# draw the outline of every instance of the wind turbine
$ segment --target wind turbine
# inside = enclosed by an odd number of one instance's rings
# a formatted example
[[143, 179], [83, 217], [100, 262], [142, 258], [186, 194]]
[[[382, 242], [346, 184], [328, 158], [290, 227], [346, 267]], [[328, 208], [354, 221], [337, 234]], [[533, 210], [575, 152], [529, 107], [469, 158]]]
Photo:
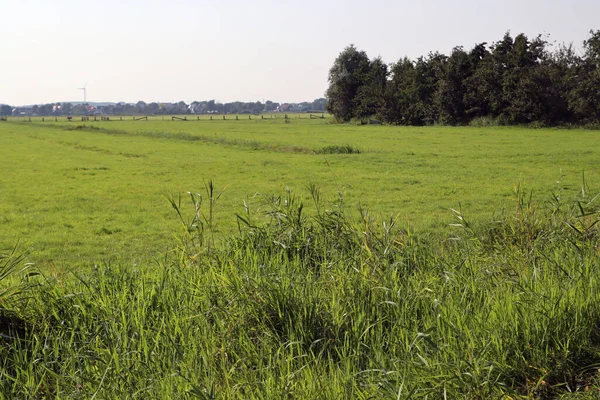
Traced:
[[83, 91], [84, 99], [84, 105], [86, 102], [86, 93], [87, 81], [84, 86], [85, 87], [79, 88], [78, 89]]

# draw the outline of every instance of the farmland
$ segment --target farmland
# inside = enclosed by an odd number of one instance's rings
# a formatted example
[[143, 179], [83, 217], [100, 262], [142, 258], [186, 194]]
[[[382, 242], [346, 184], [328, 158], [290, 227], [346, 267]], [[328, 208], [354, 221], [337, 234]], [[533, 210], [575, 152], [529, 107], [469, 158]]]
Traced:
[[[148, 261], [160, 256], [170, 246], [177, 227], [177, 218], [165, 197], [202, 191], [207, 180], [213, 180], [221, 196], [215, 209], [218, 235], [225, 235], [236, 228], [236, 217], [245, 203], [257, 210], [271, 195], [279, 195], [289, 189], [301, 196], [309, 208], [307, 185], [314, 184], [322, 191], [325, 200], [332, 202], [342, 195], [348, 211], [355, 211], [359, 204], [384, 217], [393, 216], [404, 226], [423, 232], [444, 232], [453, 220], [451, 209], [460, 207], [471, 219], [490, 218], [500, 209], [512, 205], [514, 188], [520, 185], [540, 200], [547, 199], [551, 191], [559, 187], [574, 194], [581, 189], [583, 172], [591, 184], [597, 181], [600, 170], [597, 132], [581, 130], [531, 130], [513, 127], [484, 128], [464, 127], [403, 127], [336, 125], [325, 119], [299, 119], [300, 115], [291, 117], [289, 124], [282, 119], [270, 120], [232, 120], [168, 121], [159, 119], [147, 121], [71, 122], [11, 121], [0, 125], [0, 166], [4, 172], [0, 180], [0, 213], [3, 229], [0, 245], [5, 249], [17, 242], [30, 251], [30, 259], [43, 266], [89, 265], [103, 261], [121, 260], [125, 262]], [[361, 154], [316, 154], [320, 149], [336, 145], [349, 145], [359, 150]]]
[[18, 248], [0, 256], [0, 361], [0, 396], [8, 398], [194, 398], [206, 399], [291, 398], [305, 399], [378, 398], [537, 398], [592, 399], [600, 395], [599, 377], [600, 273], [598, 188], [600, 149], [597, 131], [511, 127], [406, 127], [336, 124], [327, 119], [246, 119], [233, 120], [63, 121], [0, 121], [0, 196], [1, 249]]

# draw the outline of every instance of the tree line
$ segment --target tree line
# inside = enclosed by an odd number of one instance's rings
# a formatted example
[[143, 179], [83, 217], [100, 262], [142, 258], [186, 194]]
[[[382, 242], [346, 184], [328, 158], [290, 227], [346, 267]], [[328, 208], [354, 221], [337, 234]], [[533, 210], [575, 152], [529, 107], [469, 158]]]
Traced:
[[[86, 115], [93, 113], [99, 113], [105, 115], [139, 115], [204, 114], [214, 113], [219, 114], [257, 114], [267, 112], [275, 112], [282, 104], [268, 100], [264, 102], [242, 102], [238, 101], [223, 103], [213, 100], [206, 101], [195, 101], [188, 104], [182, 101], [174, 103], [163, 103], [138, 101], [137, 103], [126, 103], [122, 102], [116, 103], [87, 104], [81, 103], [75, 105], [69, 102], [34, 105], [30, 107], [12, 107], [8, 105], [0, 105], [0, 116], [20, 115], [22, 113], [28, 115], [51, 116]], [[295, 103], [287, 109], [293, 112], [307, 112], [312, 111], [325, 112], [326, 102], [323, 97], [310, 102]]]
[[390, 124], [405, 125], [428, 125], [432, 124], [461, 125], [470, 123], [507, 125], [533, 123], [547, 125], [578, 124], [600, 124], [600, 31], [590, 31], [590, 37], [583, 42], [583, 52], [576, 51], [572, 45], [551, 46], [541, 34], [532, 39], [521, 33], [513, 38], [508, 31], [499, 42], [477, 44], [468, 51], [461, 47], [455, 47], [449, 56], [436, 52], [412, 60], [406, 57], [388, 66], [379, 58], [369, 59], [366, 53], [350, 45], [340, 53], [329, 72], [329, 86], [326, 93], [328, 110], [340, 123], [355, 120], [365, 122], [374, 118]]

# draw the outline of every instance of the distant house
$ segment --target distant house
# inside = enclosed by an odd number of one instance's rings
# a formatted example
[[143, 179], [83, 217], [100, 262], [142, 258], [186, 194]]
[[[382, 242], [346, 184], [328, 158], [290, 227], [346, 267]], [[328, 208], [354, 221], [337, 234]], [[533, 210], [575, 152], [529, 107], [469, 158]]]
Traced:
[[291, 104], [287, 103], [284, 103], [277, 107], [276, 112], [288, 112], [290, 109], [291, 108]]
[[200, 114], [205, 112], [203, 105], [200, 103], [194, 102], [187, 107], [190, 114]]

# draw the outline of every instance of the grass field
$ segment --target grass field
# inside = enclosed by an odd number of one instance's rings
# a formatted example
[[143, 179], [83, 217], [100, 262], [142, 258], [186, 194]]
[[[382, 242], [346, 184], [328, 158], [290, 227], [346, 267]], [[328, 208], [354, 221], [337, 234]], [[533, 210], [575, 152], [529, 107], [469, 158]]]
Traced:
[[[407, 128], [331, 124], [328, 120], [291, 118], [286, 120], [119, 121], [97, 122], [0, 121], [0, 224], [0, 248], [7, 249], [20, 242], [16, 251], [0, 251], [0, 398], [115, 399], [489, 399], [600, 399], [600, 246], [599, 143], [597, 131], [445, 127]], [[359, 153], [341, 155], [335, 152], [358, 149]]]
[[[236, 227], [235, 213], [243, 209], [244, 202], [257, 209], [271, 194], [280, 194], [288, 188], [307, 197], [306, 185], [313, 183], [320, 188], [326, 200], [335, 201], [341, 192], [349, 209], [354, 210], [360, 204], [385, 217], [395, 215], [403, 225], [423, 231], [438, 232], [447, 228], [453, 217], [449, 209], [460, 207], [470, 218], [490, 217], [500, 208], [511, 204], [514, 188], [520, 184], [541, 200], [559, 185], [570, 192], [580, 191], [583, 171], [589, 184], [597, 182], [600, 170], [600, 149], [597, 132], [580, 130], [530, 130], [519, 128], [424, 127], [420, 128], [337, 125], [321, 119], [260, 120], [208, 120], [205, 115], [203, 120], [183, 122], [158, 119], [147, 121], [71, 122], [11, 121], [0, 124], [0, 166], [4, 172], [0, 180], [0, 216], [3, 229], [0, 246], [6, 248], [17, 242], [31, 250], [30, 259], [42, 265], [59, 267], [96, 263], [104, 260], [147, 261], [161, 255], [170, 246], [177, 221], [164, 196], [201, 191], [210, 178], [223, 193], [216, 208], [216, 219], [221, 232], [227, 233]], [[324, 147], [348, 144], [360, 150], [361, 154], [315, 154]]]

